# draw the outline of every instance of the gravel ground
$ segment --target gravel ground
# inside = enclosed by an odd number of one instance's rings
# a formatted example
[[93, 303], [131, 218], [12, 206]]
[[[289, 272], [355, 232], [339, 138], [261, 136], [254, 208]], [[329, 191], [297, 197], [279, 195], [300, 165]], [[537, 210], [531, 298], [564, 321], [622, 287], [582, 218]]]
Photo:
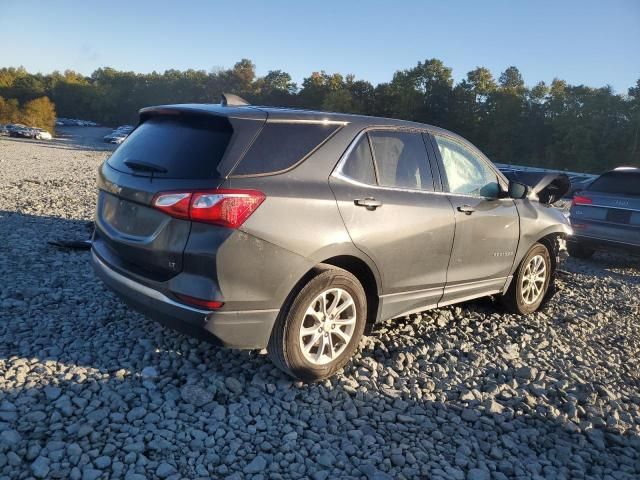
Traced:
[[307, 386], [291, 381], [271, 365], [264, 355], [220, 349], [173, 332], [127, 309], [94, 278], [86, 252], [62, 252], [46, 244], [47, 240], [88, 236], [87, 222], [93, 218], [96, 167], [108, 154], [100, 144], [86, 139], [95, 129], [85, 129], [75, 141], [73, 132], [64, 140], [44, 143], [0, 138], [0, 478], [142, 479], [147, 478], [441, 478], [452, 479], [557, 478], [639, 478], [640, 472], [640, 261], [612, 255], [598, 255], [591, 261], [568, 260], [559, 282], [560, 292], [544, 311], [526, 318], [497, 313], [488, 300], [428, 312], [380, 325], [345, 372], [324, 383]]

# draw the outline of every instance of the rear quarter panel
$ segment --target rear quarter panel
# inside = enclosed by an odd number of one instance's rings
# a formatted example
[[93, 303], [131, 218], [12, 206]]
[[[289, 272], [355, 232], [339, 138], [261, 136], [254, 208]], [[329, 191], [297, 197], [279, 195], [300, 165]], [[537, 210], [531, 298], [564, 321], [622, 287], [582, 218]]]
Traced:
[[353, 255], [367, 263], [379, 281], [378, 272], [371, 259], [355, 248], [340, 215], [335, 197], [329, 186], [329, 176], [344, 151], [357, 132], [355, 127], [346, 125], [302, 163], [291, 170], [281, 174], [236, 178], [230, 177], [227, 181], [230, 188], [243, 188], [259, 190], [265, 194], [265, 200], [240, 229], [246, 234], [291, 254], [297, 261], [272, 262], [268, 270], [259, 270], [262, 276], [261, 280], [274, 291], [281, 302], [302, 277], [316, 264], [334, 256], [343, 255]]

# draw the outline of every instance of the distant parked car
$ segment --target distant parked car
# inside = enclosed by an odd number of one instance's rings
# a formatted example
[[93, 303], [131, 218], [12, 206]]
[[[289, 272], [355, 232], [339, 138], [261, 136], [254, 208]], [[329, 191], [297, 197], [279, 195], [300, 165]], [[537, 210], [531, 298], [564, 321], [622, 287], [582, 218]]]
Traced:
[[570, 218], [574, 233], [567, 241], [567, 248], [570, 255], [579, 258], [590, 258], [596, 250], [618, 248], [626, 251], [640, 253], [640, 169], [633, 167], [622, 167], [603, 174], [581, 191], [575, 194], [570, 212]]
[[114, 134], [111, 139], [110, 142], [110, 143], [115, 144], [121, 144], [128, 136], [128, 134], [122, 133], [118, 134]]
[[586, 175], [582, 176], [577, 176], [571, 177], [571, 189], [569, 193], [572, 198], [578, 192], [587, 188], [597, 177], [593, 175]]
[[8, 130], [6, 125], [0, 125], [0, 135], [9, 135], [9, 130]]
[[16, 130], [23, 129], [27, 128], [27, 126], [22, 124], [16, 124], [10, 124], [6, 125], [6, 129], [7, 129], [9, 133]]
[[43, 140], [50, 140], [54, 137], [47, 131], [43, 129], [39, 128], [22, 126], [15, 126], [9, 130], [9, 134], [11, 137], [22, 138], [27, 138]]
[[111, 133], [104, 136], [103, 139], [106, 142], [119, 144], [123, 142], [127, 137], [134, 129], [136, 127], [129, 125], [124, 125], [116, 128]]
[[36, 139], [43, 140], [50, 140], [53, 138], [50, 132], [47, 131], [43, 129], [36, 128], [34, 129], [33, 129], [35, 134], [34, 138]]
[[59, 117], [56, 120], [56, 126], [74, 126], [91, 127], [99, 125], [95, 122], [86, 120], [74, 119]]
[[35, 136], [36, 132], [32, 128], [26, 127], [16, 127], [18, 128], [14, 128], [9, 131], [9, 135], [12, 137], [21, 138], [35, 138]]

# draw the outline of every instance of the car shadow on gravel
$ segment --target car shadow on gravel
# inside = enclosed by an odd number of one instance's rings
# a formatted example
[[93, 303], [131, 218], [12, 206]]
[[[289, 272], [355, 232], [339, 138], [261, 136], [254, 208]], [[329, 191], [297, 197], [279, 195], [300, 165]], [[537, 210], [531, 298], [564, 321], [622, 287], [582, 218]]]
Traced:
[[[572, 368], [562, 371], [532, 366], [544, 340], [534, 333], [553, 324], [558, 306], [553, 299], [549, 311], [528, 321], [498, 313], [486, 299], [379, 324], [344, 373], [314, 386], [291, 381], [260, 354], [222, 349], [169, 330], [127, 308], [92, 274], [87, 251], [61, 250], [45, 243], [49, 240], [87, 238], [87, 222], [0, 212], [0, 418], [0, 473], [23, 478], [23, 472], [47, 469], [43, 476], [107, 478], [135, 472], [149, 476], [224, 477], [235, 472], [246, 479], [261, 471], [295, 477], [326, 471], [328, 478], [478, 478], [603, 476], [616, 471], [625, 479], [640, 474], [638, 419], [622, 415], [621, 423], [632, 423], [625, 432], [617, 425], [600, 424], [597, 397], [609, 403], [629, 401], [586, 381], [574, 404], [569, 397], [577, 385]], [[574, 407], [581, 422], [567, 421]]]

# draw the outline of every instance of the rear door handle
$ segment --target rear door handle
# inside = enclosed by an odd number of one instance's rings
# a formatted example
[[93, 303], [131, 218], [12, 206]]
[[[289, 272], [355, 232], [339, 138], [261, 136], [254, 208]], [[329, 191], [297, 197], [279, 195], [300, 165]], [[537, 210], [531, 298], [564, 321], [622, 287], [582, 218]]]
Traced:
[[358, 206], [362, 206], [367, 208], [367, 210], [374, 210], [379, 207], [383, 205], [381, 201], [375, 200], [377, 199], [370, 197], [366, 197], [368, 198], [354, 200], [354, 204]]
[[472, 206], [468, 205], [457, 206], [457, 210], [467, 215], [471, 215], [475, 210]]

